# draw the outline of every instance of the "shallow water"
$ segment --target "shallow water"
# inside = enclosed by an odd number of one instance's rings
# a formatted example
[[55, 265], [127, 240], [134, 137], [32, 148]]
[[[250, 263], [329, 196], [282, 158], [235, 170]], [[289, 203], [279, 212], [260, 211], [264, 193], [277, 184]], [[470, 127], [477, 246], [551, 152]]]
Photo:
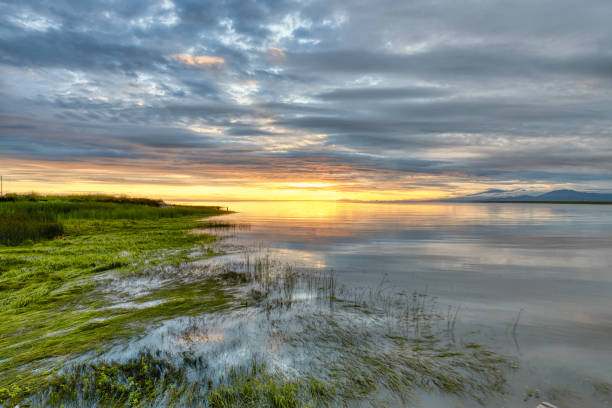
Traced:
[[[461, 308], [457, 320], [458, 336], [476, 332], [481, 339], [502, 352], [520, 357], [520, 370], [510, 378], [513, 392], [502, 400], [489, 402], [489, 406], [534, 407], [542, 400], [552, 400], [562, 408], [610, 406], [604, 396], [593, 393], [592, 379], [612, 381], [612, 205], [493, 204], [369, 204], [317, 202], [232, 202], [225, 205], [239, 213], [221, 217], [226, 220], [252, 226], [237, 232], [240, 241], [271, 248], [282, 260], [306, 268], [333, 270], [341, 283], [351, 286], [373, 286], [386, 279], [386, 285], [395, 290], [424, 290], [437, 298], [443, 309], [448, 305]], [[435, 396], [420, 397], [422, 407], [458, 406], [462, 403]], [[525, 387], [539, 390], [540, 398], [532, 397], [525, 402]], [[520, 318], [514, 331], [513, 326], [520, 312]]]

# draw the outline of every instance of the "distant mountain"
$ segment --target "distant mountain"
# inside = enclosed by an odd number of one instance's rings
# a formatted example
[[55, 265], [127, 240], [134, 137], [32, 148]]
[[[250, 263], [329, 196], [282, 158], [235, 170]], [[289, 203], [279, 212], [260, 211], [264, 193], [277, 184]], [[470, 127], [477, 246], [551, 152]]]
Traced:
[[461, 197], [445, 200], [446, 201], [479, 202], [485, 201], [522, 202], [612, 202], [612, 194], [608, 193], [593, 193], [570, 190], [557, 190], [542, 194], [535, 195], [523, 194], [519, 194], [523, 191], [515, 190], [508, 191], [496, 189], [492, 189], [486, 191]]

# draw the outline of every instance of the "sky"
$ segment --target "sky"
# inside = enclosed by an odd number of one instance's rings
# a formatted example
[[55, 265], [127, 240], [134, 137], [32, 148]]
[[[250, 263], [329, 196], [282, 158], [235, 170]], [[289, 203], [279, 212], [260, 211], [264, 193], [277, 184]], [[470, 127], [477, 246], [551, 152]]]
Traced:
[[612, 3], [608, 0], [488, 0], [241, 1], [223, 0], [0, 1], [0, 170], [8, 192], [75, 193], [95, 192], [193, 200], [270, 199], [423, 200], [463, 195], [491, 189], [537, 191], [567, 188], [599, 192], [612, 192]]

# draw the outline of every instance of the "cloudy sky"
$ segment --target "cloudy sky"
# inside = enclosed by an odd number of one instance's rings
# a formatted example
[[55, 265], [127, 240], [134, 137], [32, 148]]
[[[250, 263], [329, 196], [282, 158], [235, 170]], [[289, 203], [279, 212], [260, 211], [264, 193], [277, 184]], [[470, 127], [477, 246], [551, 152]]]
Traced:
[[494, 0], [264, 1], [168, 0], [52, 1], [0, 1], [0, 170], [12, 191], [106, 192], [193, 199], [329, 199], [388, 200], [434, 198], [479, 192], [490, 188], [537, 190], [572, 188], [593, 191], [612, 191], [612, 2], [608, 0]]

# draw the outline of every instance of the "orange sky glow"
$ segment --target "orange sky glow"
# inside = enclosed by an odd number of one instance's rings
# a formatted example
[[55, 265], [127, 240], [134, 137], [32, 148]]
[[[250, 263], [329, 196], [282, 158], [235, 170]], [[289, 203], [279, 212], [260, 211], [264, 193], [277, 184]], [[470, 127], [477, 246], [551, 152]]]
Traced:
[[483, 187], [479, 184], [460, 181], [450, 190], [438, 187], [423, 187], [418, 185], [430, 182], [453, 181], [453, 175], [436, 176], [420, 174], [403, 175], [391, 173], [381, 175], [382, 182], [366, 178], [359, 174], [351, 174], [350, 169], [343, 169], [347, 174], [333, 174], [337, 169], [318, 168], [307, 175], [299, 177], [293, 172], [250, 171], [239, 166], [205, 166], [174, 168], [167, 163], [143, 162], [127, 165], [122, 163], [66, 162], [6, 160], [4, 187], [5, 193], [77, 194], [96, 193], [147, 197], [181, 201], [274, 200], [344, 200], [367, 201], [435, 200], [478, 191]]

